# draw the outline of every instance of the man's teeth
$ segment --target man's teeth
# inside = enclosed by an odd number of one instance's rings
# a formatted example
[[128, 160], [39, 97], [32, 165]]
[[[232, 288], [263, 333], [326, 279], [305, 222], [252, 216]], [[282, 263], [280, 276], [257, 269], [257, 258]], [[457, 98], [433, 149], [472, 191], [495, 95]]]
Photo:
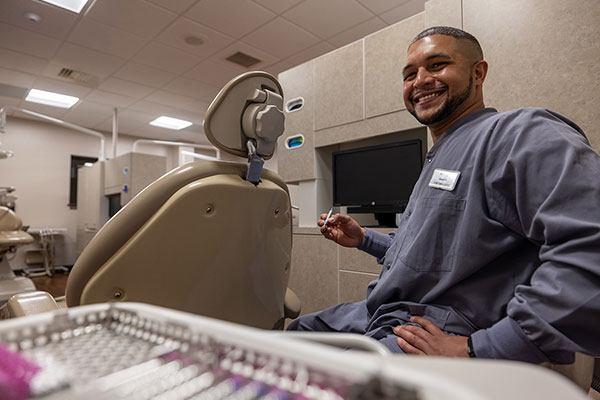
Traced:
[[423, 102], [428, 100], [439, 95], [439, 93], [433, 93], [419, 98], [418, 101], [419, 102]]

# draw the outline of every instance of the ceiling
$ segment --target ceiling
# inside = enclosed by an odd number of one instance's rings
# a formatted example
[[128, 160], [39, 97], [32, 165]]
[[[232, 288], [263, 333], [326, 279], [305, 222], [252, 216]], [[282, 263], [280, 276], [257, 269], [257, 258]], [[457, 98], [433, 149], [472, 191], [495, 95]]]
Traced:
[[[235, 76], [248, 70], [263, 70], [276, 74], [354, 41], [424, 10], [424, 0], [92, 0], [80, 15], [37, 0], [0, 0], [0, 106], [11, 105], [50, 115], [89, 128], [111, 132], [113, 107], [118, 107], [119, 133], [155, 139], [206, 142], [201, 125], [207, 107], [222, 85]], [[68, 110], [26, 102], [22, 99], [30, 87], [80, 97], [80, 102]], [[149, 122], [162, 114], [194, 122], [191, 127], [178, 131], [149, 126]], [[238, 50], [261, 61], [248, 69], [225, 59]], [[64, 68], [74, 70], [70, 79], [62, 78], [57, 74]], [[42, 18], [36, 23], [27, 13], [33, 13]], [[190, 41], [203, 41], [201, 45], [188, 45], [186, 38]]]

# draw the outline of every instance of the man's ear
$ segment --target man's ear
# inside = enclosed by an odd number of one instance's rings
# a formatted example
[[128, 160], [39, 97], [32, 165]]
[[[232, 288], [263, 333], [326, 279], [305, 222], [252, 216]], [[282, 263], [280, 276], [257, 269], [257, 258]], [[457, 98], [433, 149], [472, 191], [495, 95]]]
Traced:
[[474, 74], [475, 84], [480, 85], [482, 85], [487, 75], [488, 67], [488, 63], [484, 60], [479, 60], [474, 66]]

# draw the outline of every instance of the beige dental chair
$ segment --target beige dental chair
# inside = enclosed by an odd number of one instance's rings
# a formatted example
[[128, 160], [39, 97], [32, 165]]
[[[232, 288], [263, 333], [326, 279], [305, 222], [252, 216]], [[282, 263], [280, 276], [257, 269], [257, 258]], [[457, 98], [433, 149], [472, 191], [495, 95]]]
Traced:
[[[204, 130], [211, 143], [226, 153], [246, 158], [240, 162], [200, 161], [187, 164], [173, 170], [152, 183], [106, 223], [86, 247], [76, 262], [68, 279], [66, 291], [66, 302], [69, 307], [80, 305], [113, 301], [132, 301], [153, 304], [266, 329], [282, 329], [284, 318], [295, 318], [299, 313], [299, 300], [287, 287], [289, 277], [292, 237], [290, 200], [287, 186], [275, 173], [262, 169], [262, 163], [273, 155], [278, 137], [283, 133], [282, 90], [277, 80], [266, 72], [249, 72], [234, 79], [221, 90], [210, 106], [205, 117]], [[28, 311], [19, 306], [18, 298], [12, 302], [14, 314], [22, 315]]]
[[35, 287], [33, 283], [30, 279], [23, 277], [16, 277], [9, 264], [7, 258], [7, 254], [17, 246], [27, 244], [33, 242], [32, 236], [22, 230], [22, 223], [19, 217], [13, 211], [6, 207], [0, 207], [0, 306], [8, 301], [10, 297], [16, 294], [24, 292], [34, 291]]

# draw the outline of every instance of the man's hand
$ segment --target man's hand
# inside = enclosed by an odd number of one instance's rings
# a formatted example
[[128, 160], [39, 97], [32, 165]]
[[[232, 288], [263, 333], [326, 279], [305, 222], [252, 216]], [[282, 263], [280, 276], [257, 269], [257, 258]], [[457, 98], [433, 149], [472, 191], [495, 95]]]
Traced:
[[445, 333], [430, 321], [421, 317], [411, 317], [411, 322], [418, 323], [421, 327], [409, 325], [402, 325], [398, 326], [393, 329], [394, 333], [398, 336], [397, 341], [400, 348], [407, 354], [426, 355], [432, 355], [454, 357], [468, 357], [468, 350], [467, 337], [450, 335]]
[[345, 247], [358, 247], [362, 242], [364, 235], [364, 229], [352, 218], [346, 215], [338, 214], [333, 215], [326, 222], [327, 214], [323, 213], [317, 223], [324, 237], [337, 243]]

